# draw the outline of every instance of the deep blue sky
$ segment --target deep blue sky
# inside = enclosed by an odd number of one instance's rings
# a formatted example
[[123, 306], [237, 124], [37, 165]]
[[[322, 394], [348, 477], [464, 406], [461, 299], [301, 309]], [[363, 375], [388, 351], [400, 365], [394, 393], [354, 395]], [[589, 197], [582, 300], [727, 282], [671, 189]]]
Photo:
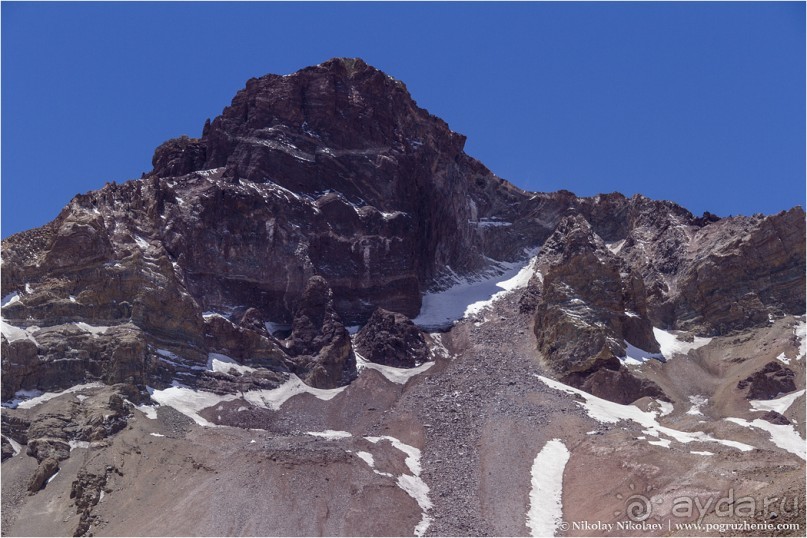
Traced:
[[547, 191], [565, 188], [582, 195], [618, 191], [677, 201], [699, 215], [705, 209], [721, 215], [775, 212], [805, 202], [805, 8], [803, 3], [686, 3], [412, 4], [16, 3], [2, 2], [2, 236], [49, 222], [74, 194], [102, 187], [105, 181], [132, 179], [149, 170], [154, 147], [180, 133], [198, 137], [205, 118], [217, 115], [248, 78], [272, 72], [284, 74], [335, 56], [359, 57], [405, 82], [418, 104], [446, 120], [452, 129], [468, 136], [466, 151], [508, 180], [525, 189]]

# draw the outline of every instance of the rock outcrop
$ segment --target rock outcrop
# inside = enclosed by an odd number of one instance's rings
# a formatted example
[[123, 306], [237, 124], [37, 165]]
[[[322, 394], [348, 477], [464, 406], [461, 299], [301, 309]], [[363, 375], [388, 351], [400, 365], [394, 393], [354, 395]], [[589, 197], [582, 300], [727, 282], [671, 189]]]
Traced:
[[310, 279], [295, 314], [292, 326], [292, 333], [287, 343], [287, 347], [294, 357], [297, 372], [304, 381], [317, 388], [333, 388], [347, 384], [356, 377], [356, 365], [349, 334], [333, 306], [332, 292], [327, 283], [322, 277], [315, 276]]
[[391, 312], [381, 309], [377, 309], [370, 318], [367, 323], [356, 335], [354, 341], [356, 350], [366, 359], [372, 362], [400, 368], [410, 368], [418, 366], [429, 359], [429, 350], [423, 334], [410, 319], [402, 314]]
[[72, 536], [85, 536], [96, 519], [92, 512], [94, 507], [100, 502], [103, 494], [111, 491], [106, 484], [112, 475], [122, 476], [123, 474], [116, 466], [108, 465], [104, 471], [92, 472], [86, 469], [81, 470], [71, 486], [70, 497], [75, 502], [76, 512], [80, 517], [78, 524]]
[[[657, 388], [645, 386], [619, 370], [614, 358], [624, 356], [626, 342], [650, 354], [659, 352], [651, 327], [685, 330], [705, 335], [719, 335], [749, 327], [766, 325], [771, 317], [804, 312], [804, 211], [800, 207], [768, 217], [696, 218], [676, 204], [614, 194], [570, 201], [568, 194], [558, 192], [556, 201], [565, 200], [569, 204], [551, 236], [545, 242], [538, 260], [539, 277], [535, 277], [521, 299], [521, 311], [534, 312], [538, 348], [560, 375], [574, 374], [567, 381], [595, 390], [595, 379], [609, 378], [602, 386], [636, 387], [616, 399], [622, 401], [638, 395], [658, 394]], [[584, 382], [601, 368], [603, 373]]]
[[776, 425], [790, 425], [791, 421], [781, 414], [772, 410], [767, 412], [759, 418]]
[[643, 282], [625, 263], [607, 249], [604, 242], [581, 215], [573, 215], [564, 218], [544, 245], [536, 263], [536, 275], [530, 283], [530, 292], [536, 305], [534, 329], [539, 349], [550, 365], [565, 381], [598, 396], [624, 403], [629, 403], [644, 396], [662, 396], [661, 390], [651, 382], [638, 379], [621, 364], [618, 358], [625, 357], [628, 343], [651, 353], [658, 353], [659, 349], [647, 315]]
[[769, 315], [798, 314], [804, 311], [805, 212], [800, 206], [771, 216], [732, 217], [720, 219], [710, 214], [698, 218], [674, 203], [654, 200], [638, 195], [628, 199], [618, 193], [583, 199], [573, 205], [573, 210], [584, 216], [610, 249], [642, 277], [647, 293], [648, 315], [655, 326], [692, 331], [708, 335], [717, 335], [767, 323]]
[[737, 387], [740, 390], [747, 390], [746, 394], [746, 398], [750, 400], [767, 400], [776, 398], [782, 394], [785, 394], [796, 390], [795, 377], [795, 372], [791, 369], [782, 365], [779, 361], [771, 361], [762, 368], [748, 377], [738, 382]]
[[28, 488], [29, 494], [34, 494], [41, 490], [52, 476], [58, 472], [59, 468], [59, 464], [57, 459], [49, 457], [41, 461], [30, 481]]

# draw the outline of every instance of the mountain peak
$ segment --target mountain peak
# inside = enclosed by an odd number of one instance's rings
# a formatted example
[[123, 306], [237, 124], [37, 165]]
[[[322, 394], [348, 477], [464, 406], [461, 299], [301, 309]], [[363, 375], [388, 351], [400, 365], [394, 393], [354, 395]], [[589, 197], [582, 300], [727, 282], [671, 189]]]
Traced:
[[[250, 79], [218, 117], [206, 124], [200, 139], [179, 138], [170, 140], [158, 147], [153, 158], [153, 170], [146, 176], [159, 177], [178, 176], [201, 170], [226, 167], [224, 176], [233, 180], [244, 179], [256, 182], [279, 181], [289, 189], [311, 193], [333, 188], [347, 194], [368, 190], [344, 175], [357, 159], [377, 159], [383, 154], [396, 161], [428, 153], [454, 160], [463, 154], [465, 137], [450, 130], [446, 122], [418, 107], [403, 84], [358, 58], [334, 58], [318, 65], [304, 68], [290, 75], [271, 75]], [[326, 178], [311, 180], [310, 167], [336, 167]], [[309, 177], [306, 181], [293, 181], [298, 176]]]

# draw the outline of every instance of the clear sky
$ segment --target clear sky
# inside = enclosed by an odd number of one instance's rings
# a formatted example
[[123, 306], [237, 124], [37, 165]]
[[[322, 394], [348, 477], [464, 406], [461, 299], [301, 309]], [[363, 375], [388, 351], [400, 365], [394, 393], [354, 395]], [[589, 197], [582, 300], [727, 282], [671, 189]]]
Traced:
[[166, 139], [183, 134], [199, 137], [204, 120], [217, 115], [248, 78], [269, 73], [285, 74], [336, 56], [359, 57], [406, 83], [416, 102], [468, 137], [466, 151], [504, 178], [527, 190], [549, 191], [564, 188], [583, 196], [616, 191], [674, 200], [698, 215], [706, 210], [722, 215], [776, 212], [805, 202], [805, 3], [380, 3], [28, 3], [2, 2], [2, 237], [52, 220], [73, 195], [102, 187], [105, 181], [133, 179], [149, 169], [154, 148]]

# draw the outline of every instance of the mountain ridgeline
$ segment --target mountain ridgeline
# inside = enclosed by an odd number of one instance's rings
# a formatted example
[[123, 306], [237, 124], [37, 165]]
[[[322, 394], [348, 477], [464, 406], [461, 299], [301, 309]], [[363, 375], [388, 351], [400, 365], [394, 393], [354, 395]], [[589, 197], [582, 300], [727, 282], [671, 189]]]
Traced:
[[[628, 371], [619, 361], [628, 343], [652, 353], [660, 351], [652, 327], [716, 336], [768, 324], [771, 318], [805, 313], [805, 214], [801, 206], [769, 216], [719, 218], [709, 214], [697, 217], [675, 203], [613, 193], [581, 199], [570, 192], [528, 193], [500, 178], [463, 151], [465, 138], [415, 103], [403, 83], [357, 59], [333, 59], [286, 76], [269, 75], [249, 81], [218, 118], [205, 122], [201, 137], [170, 139], [155, 150], [151, 171], [138, 179], [76, 196], [50, 224], [3, 240], [2, 400], [7, 401], [22, 389], [57, 390], [92, 381], [129, 384], [143, 394], [146, 386], [165, 387], [180, 374], [188, 384], [221, 392], [274, 386], [292, 372], [314, 387], [331, 388], [348, 384], [356, 377], [356, 360], [347, 326], [364, 324], [380, 308], [386, 332], [402, 327], [408, 341], [420, 341], [408, 321], [420, 312], [423, 294], [490, 274], [497, 262], [528, 262], [528, 254], [537, 250], [536, 274], [521, 293], [520, 309], [534, 317], [535, 348], [560, 379], [593, 393], [625, 404], [643, 396], [665, 397], [658, 386]], [[201, 368], [212, 353], [224, 354], [258, 369], [237, 378]], [[378, 349], [387, 349], [376, 334], [365, 336]]]

